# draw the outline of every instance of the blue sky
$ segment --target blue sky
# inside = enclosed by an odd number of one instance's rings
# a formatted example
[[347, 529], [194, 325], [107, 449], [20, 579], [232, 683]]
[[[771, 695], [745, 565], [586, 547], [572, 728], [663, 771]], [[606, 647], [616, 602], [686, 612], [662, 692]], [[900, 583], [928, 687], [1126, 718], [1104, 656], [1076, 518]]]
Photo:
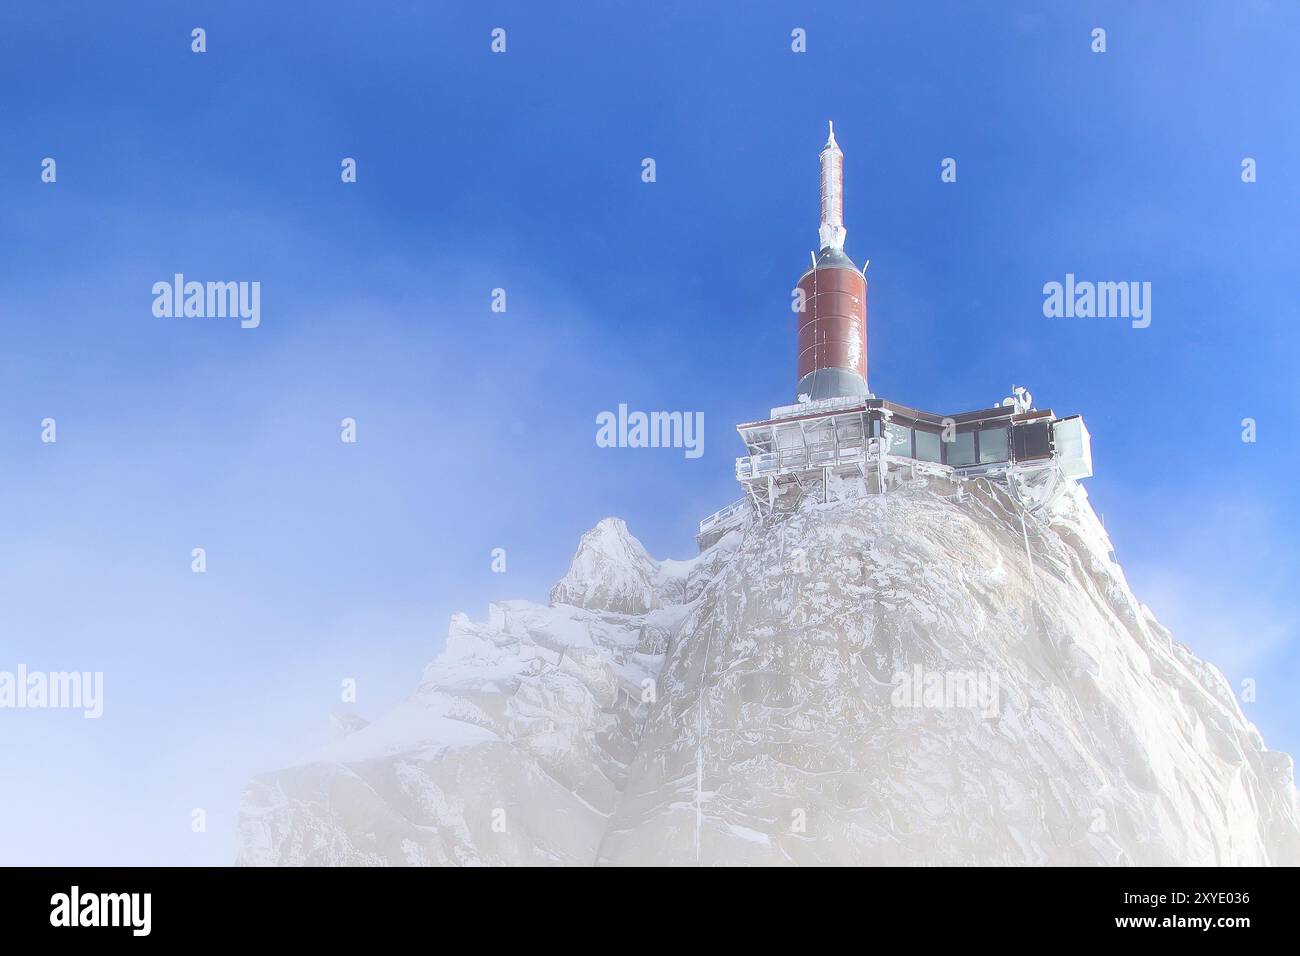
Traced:
[[[480, 617], [495, 598], [544, 599], [586, 528], [619, 514], [656, 556], [688, 557], [697, 520], [734, 498], [735, 426], [791, 399], [795, 358], [790, 292], [817, 238], [817, 151], [832, 117], [844, 152], [849, 255], [870, 260], [869, 359], [875, 393], [941, 413], [984, 407], [1026, 383], [1042, 406], [1087, 417], [1098, 474], [1087, 484], [1136, 593], [1179, 638], [1259, 693], [1245, 708], [1273, 748], [1300, 751], [1293, 687], [1300, 675], [1296, 468], [1297, 196], [1300, 7], [1279, 3], [1022, 3], [746, 4], [742, 14], [682, 3], [600, 5], [316, 3], [290, 16], [259, 3], [135, 3], [129, 12], [54, 1], [7, 4], [0, 14], [0, 413], [6, 517], [0, 524], [0, 669], [103, 670], [106, 714], [0, 711], [0, 863], [229, 863], [240, 786], [322, 743], [342, 677], [358, 680], [360, 714], [376, 717], [413, 687], [457, 609]], [[705, 453], [596, 448], [594, 415], [618, 406], [705, 412]], [[151, 285], [178, 272], [195, 279], [260, 281], [262, 324], [153, 317]], [[1044, 318], [1041, 286], [1065, 277], [1152, 282], [1152, 324]], [[358, 444], [338, 441], [343, 416], [358, 420]], [[507, 29], [507, 54], [489, 53], [491, 28]], [[190, 573], [191, 548], [207, 549], [208, 573]], [[358, 183], [340, 183], [342, 157], [357, 159]], [[208, 833], [189, 832], [193, 807], [208, 811]], [[508, 574], [490, 573], [494, 547], [508, 550]], [[942, 158], [958, 160], [958, 182], [940, 183]], [[58, 420], [58, 443], [39, 441], [43, 418]], [[1107, 53], [1090, 52], [1090, 30], [1107, 29]], [[206, 28], [208, 53], [190, 52], [193, 27]], [[1258, 442], [1240, 441], [1242, 418], [1258, 420]], [[1258, 183], [1240, 181], [1245, 156], [1258, 160]], [[790, 52], [793, 28], [807, 30], [808, 53]], [[58, 182], [39, 181], [45, 156], [57, 159]], [[507, 313], [489, 311], [494, 287], [507, 289]], [[641, 182], [642, 158], [656, 159], [657, 183]]]

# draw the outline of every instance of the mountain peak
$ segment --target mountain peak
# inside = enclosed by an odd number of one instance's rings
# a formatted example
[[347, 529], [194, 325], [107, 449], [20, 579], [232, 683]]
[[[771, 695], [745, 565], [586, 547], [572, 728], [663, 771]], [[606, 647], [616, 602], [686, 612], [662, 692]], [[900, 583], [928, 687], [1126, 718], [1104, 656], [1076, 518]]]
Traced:
[[562, 864], [1255, 865], [1300, 863], [1300, 833], [1291, 760], [1266, 748], [1218, 671], [1175, 640], [1133, 596], [1081, 486], [1033, 512], [996, 483], [972, 480], [955, 496], [921, 483], [854, 500], [806, 503], [780, 521], [751, 521], [689, 561], [655, 561], [618, 519], [605, 519], [585, 535], [549, 606], [505, 601], [480, 625], [454, 617], [447, 647], [410, 700], [316, 760], [255, 779], [245, 793], [239, 862], [287, 864]]
[[630, 614], [640, 614], [661, 606], [663, 602], [657, 585], [661, 575], [660, 563], [651, 557], [639, 540], [632, 535], [623, 518], [607, 517], [598, 522], [593, 529], [584, 534], [567, 573], [551, 590], [551, 604], [569, 604], [584, 608]]

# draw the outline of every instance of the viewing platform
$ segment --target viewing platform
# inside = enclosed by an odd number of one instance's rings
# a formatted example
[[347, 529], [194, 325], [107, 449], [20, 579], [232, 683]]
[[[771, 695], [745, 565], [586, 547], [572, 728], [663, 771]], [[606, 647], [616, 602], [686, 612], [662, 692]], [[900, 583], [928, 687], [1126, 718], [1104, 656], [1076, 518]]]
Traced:
[[733, 522], [749, 502], [760, 514], [791, 510], [808, 494], [828, 501], [836, 496], [832, 488], [845, 481], [869, 482], [882, 492], [891, 469], [909, 468], [912, 475], [1004, 478], [1009, 471], [1055, 467], [1063, 477], [1077, 479], [1092, 475], [1090, 435], [1079, 415], [1058, 420], [1051, 409], [1039, 410], [1008, 404], [952, 415], [939, 415], [876, 398], [839, 397], [773, 408], [769, 419], [736, 426], [749, 454], [735, 460], [735, 474], [746, 496], [700, 522], [701, 535]]

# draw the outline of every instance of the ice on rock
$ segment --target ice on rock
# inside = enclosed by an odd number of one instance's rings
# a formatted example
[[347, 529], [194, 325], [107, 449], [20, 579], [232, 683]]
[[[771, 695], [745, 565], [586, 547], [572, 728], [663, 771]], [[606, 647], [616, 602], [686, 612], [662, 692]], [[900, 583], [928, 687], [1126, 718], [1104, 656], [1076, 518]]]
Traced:
[[[493, 605], [483, 624], [455, 615], [444, 653], [428, 667], [412, 698], [373, 723], [350, 722], [346, 733], [296, 766], [257, 777], [243, 795], [238, 860], [244, 864], [1252, 864], [1300, 862], [1300, 834], [1291, 758], [1267, 750], [1219, 671], [1176, 642], [1129, 590], [1102, 528], [1078, 485], [1034, 515], [1001, 487], [976, 480], [959, 499], [920, 487], [804, 508], [782, 521], [750, 521], [690, 561], [655, 561], [617, 518], [589, 531], [547, 607], [517, 600]], [[900, 699], [900, 687], [934, 681], [983, 688], [977, 700]]]

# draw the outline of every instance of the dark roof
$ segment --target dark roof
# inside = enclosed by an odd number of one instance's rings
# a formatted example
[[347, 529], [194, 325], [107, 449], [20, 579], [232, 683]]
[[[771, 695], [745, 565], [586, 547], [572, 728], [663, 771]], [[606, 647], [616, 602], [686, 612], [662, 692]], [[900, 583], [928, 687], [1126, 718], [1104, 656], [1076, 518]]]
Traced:
[[816, 411], [781, 418], [741, 423], [736, 426], [740, 429], [810, 419], [831, 417], [835, 415], [859, 411], [886, 410], [917, 422], [938, 426], [942, 424], [945, 418], [950, 418], [957, 424], [968, 424], [986, 421], [1002, 421], [1011, 420], [1018, 424], [1041, 419], [1053, 420], [1055, 416], [1052, 409], [1037, 409], [1017, 415], [1010, 406], [994, 406], [989, 408], [946, 416], [924, 411], [877, 398], [863, 399], [861, 405], [850, 405], [840, 408]]

